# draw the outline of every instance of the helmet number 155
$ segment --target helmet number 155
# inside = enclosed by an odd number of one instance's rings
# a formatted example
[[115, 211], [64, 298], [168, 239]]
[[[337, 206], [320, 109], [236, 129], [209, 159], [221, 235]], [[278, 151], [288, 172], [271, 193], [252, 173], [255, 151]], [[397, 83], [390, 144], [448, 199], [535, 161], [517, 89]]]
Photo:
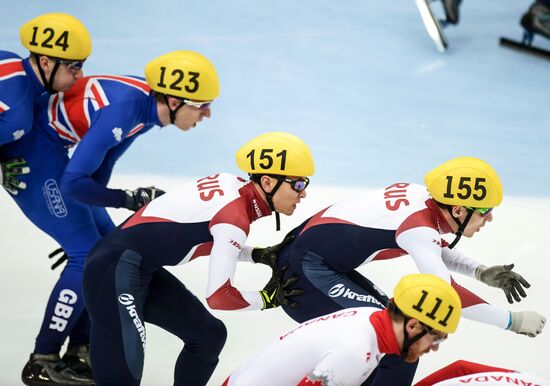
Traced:
[[[457, 188], [456, 196], [461, 199], [467, 199], [471, 196], [478, 201], [482, 200], [486, 197], [487, 193], [486, 188], [484, 184], [487, 179], [479, 177], [477, 179], [476, 177], [472, 188], [472, 177], [460, 177]], [[453, 176], [446, 176], [447, 182], [446, 191], [444, 194], [444, 198], [454, 198], [453, 187]]]
[[[274, 149], [262, 149], [259, 155], [258, 160], [258, 166], [262, 169], [267, 170], [272, 169], [275, 161], [272, 155]], [[286, 150], [282, 150], [282, 151], [276, 154], [275, 157], [280, 159], [280, 165], [279, 169], [284, 172], [286, 165]], [[246, 155], [250, 160], [250, 165], [252, 170], [256, 170], [256, 163], [255, 158], [256, 152], [255, 148]]]

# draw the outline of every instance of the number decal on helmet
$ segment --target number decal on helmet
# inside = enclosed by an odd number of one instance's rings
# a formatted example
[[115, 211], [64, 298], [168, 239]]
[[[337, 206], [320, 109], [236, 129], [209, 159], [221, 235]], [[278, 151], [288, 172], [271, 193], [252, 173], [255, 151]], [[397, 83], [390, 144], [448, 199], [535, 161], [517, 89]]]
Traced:
[[290, 133], [284, 132], [269, 132], [258, 136], [249, 141], [238, 150], [236, 154], [237, 165], [242, 170], [249, 174], [263, 174], [304, 177], [312, 176], [314, 172], [314, 164], [313, 157], [308, 147], [301, 139]]
[[190, 79], [188, 81], [193, 84], [193, 87], [189, 87], [188, 85], [185, 86], [185, 90], [188, 92], [193, 93], [197, 91], [199, 86], [197, 79], [198, 78], [200, 74], [196, 72], [188, 72], [188, 75], [190, 75]]
[[485, 208], [492, 208], [501, 204], [503, 197], [503, 187], [497, 172], [486, 162], [480, 159], [472, 157], [457, 157], [446, 162], [438, 166], [427, 173], [424, 178], [427, 189], [433, 199], [441, 204], [456, 206], [465, 206]]
[[153, 91], [162, 94], [189, 100], [200, 101], [212, 101], [218, 97], [219, 93], [219, 80], [215, 69], [212, 63], [205, 57], [198, 53], [193, 51], [182, 50], [168, 53], [154, 59], [147, 64], [145, 68], [146, 81]]
[[[436, 296], [435, 299], [435, 304], [432, 310], [424, 315], [435, 321], [436, 318], [436, 314], [440, 307], [443, 300]], [[422, 294], [417, 304], [413, 305], [412, 308], [419, 312], [424, 313], [422, 306], [428, 295], [428, 292], [425, 290], [421, 290]], [[445, 327], [448, 325], [447, 323], [454, 309], [453, 305], [448, 305], [449, 310], [446, 315], [443, 319], [438, 321], [439, 324]]]
[[[484, 199], [487, 194], [487, 190], [484, 184], [486, 181], [486, 179], [481, 177], [475, 179], [473, 189], [470, 183], [472, 178], [468, 177], [460, 177], [457, 189], [459, 190], [456, 194], [458, 198], [463, 199], [467, 199], [472, 196], [475, 200], [480, 201]], [[454, 198], [453, 190], [452, 186], [453, 180], [453, 176], [448, 175], [446, 176], [447, 184], [446, 190], [443, 196], [450, 199]]]
[[[32, 46], [40, 46], [46, 48], [55, 48], [50, 42], [54, 39], [55, 34], [55, 30], [53, 28], [47, 27], [43, 29], [41, 35], [45, 36], [45, 39], [40, 43], [37, 41], [39, 28], [36, 26], [32, 28], [33, 30], [31, 41], [28, 43]], [[55, 41], [55, 46], [61, 47], [64, 52], [69, 48], [68, 42], [69, 36], [69, 32], [65, 29]]]
[[[185, 73], [180, 69], [176, 68], [171, 72], [171, 76], [176, 78], [174, 80], [168, 87], [172, 90], [182, 91], [180, 84], [185, 78]], [[193, 86], [185, 85], [185, 90], [190, 93], [193, 93], [197, 91], [199, 87], [198, 77], [200, 76], [200, 73], [190, 71], [187, 73], [189, 76], [188, 82]], [[165, 66], [160, 66], [160, 77], [159, 81], [156, 85], [162, 88], [166, 88], [165, 78], [166, 68]]]
[[[258, 158], [258, 165], [261, 169], [268, 170], [272, 168], [274, 161], [273, 157], [271, 155], [275, 149], [262, 149]], [[287, 151], [283, 150], [275, 155], [276, 158], [280, 158], [280, 165], [279, 170], [284, 171], [286, 166], [286, 157]], [[254, 157], [255, 155], [255, 149], [253, 149], [245, 156], [250, 159], [250, 166], [252, 170], [256, 170]]]

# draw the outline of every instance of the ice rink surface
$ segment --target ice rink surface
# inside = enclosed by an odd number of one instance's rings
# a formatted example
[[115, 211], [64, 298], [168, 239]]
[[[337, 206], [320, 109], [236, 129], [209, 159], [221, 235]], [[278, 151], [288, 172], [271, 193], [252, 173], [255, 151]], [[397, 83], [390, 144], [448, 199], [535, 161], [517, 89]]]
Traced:
[[[152, 131], [139, 138], [116, 167], [111, 187], [132, 188], [153, 183], [165, 189], [218, 170], [238, 173], [233, 161], [236, 148], [254, 135], [275, 129], [294, 132], [310, 144], [316, 160], [316, 173], [307, 198], [292, 218], [283, 218], [284, 232], [330, 202], [398, 181], [422, 182], [423, 173], [449, 158], [462, 155], [478, 156], [488, 161], [499, 171], [505, 188], [505, 201], [495, 212], [495, 220], [474, 238], [461, 241], [458, 248], [487, 265], [513, 262], [532, 285], [527, 299], [516, 305], [508, 305], [501, 291], [460, 276], [457, 280], [494, 304], [513, 311], [534, 310], [550, 316], [547, 239], [550, 232], [550, 172], [549, 62], [498, 47], [498, 37], [521, 38], [518, 22], [530, 1], [463, 2], [460, 26], [446, 30], [451, 49], [445, 55], [437, 52], [422, 25], [413, 1], [238, 1], [90, 2], [59, 0], [55, 2], [28, 2], [0, 0], [3, 20], [0, 26], [0, 48], [26, 55], [19, 42], [18, 29], [26, 20], [45, 12], [61, 11], [73, 14], [84, 22], [93, 37], [94, 50], [85, 67], [87, 74], [143, 74], [143, 66], [154, 57], [178, 49], [195, 49], [210, 58], [220, 74], [221, 94], [212, 109], [212, 118], [185, 134], [172, 127]], [[47, 254], [58, 246], [25, 219], [6, 192], [0, 193], [0, 235], [3, 267], [0, 271], [0, 386], [19, 385], [19, 373], [33, 346], [47, 298], [59, 272], [50, 272]], [[443, 344], [439, 352], [425, 357], [418, 368], [417, 379], [458, 358], [522, 370], [550, 378], [549, 331], [534, 339], [465, 320], [456, 335]], [[295, 324], [281, 310], [257, 312], [213, 312], [226, 323], [230, 335], [210, 385], [220, 385], [229, 373], [269, 341]], [[173, 364], [182, 344], [168, 334], [149, 325], [143, 386], [169, 385], [171, 381]], [[407, 257], [371, 264], [359, 270], [389, 293], [401, 274], [416, 271], [411, 259]], [[207, 258], [171, 270], [200, 297], [205, 293]], [[260, 288], [269, 275], [263, 268], [241, 263], [236, 284], [249, 289]], [[272, 218], [253, 225], [250, 242], [262, 246], [278, 242], [283, 233], [275, 234]], [[121, 221], [129, 212], [115, 209], [112, 216]], [[550, 50], [550, 41], [534, 40], [541, 46]]]

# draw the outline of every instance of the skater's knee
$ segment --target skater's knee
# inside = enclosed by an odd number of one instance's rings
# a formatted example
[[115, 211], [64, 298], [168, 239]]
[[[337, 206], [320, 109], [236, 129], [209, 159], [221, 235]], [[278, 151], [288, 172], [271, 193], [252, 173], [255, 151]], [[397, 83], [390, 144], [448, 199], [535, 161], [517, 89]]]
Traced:
[[222, 321], [218, 319], [214, 319], [211, 323], [210, 328], [209, 327], [210, 333], [208, 338], [210, 341], [209, 343], [214, 351], [220, 352], [224, 346], [227, 338], [227, 331], [226, 327]]
[[217, 356], [221, 351], [225, 344], [227, 337], [227, 330], [223, 322], [213, 317], [203, 322], [200, 333], [195, 335], [194, 338], [188, 339], [185, 340], [185, 345], [188, 350], [197, 354], [200, 352], [204, 353], [208, 352]]

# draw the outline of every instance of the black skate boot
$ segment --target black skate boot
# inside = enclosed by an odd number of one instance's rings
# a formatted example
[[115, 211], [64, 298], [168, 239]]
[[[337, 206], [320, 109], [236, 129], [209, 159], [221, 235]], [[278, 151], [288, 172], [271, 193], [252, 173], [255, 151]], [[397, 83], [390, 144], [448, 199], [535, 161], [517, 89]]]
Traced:
[[539, 1], [536, 1], [521, 18], [520, 23], [525, 30], [527, 35], [531, 35], [531, 40], [533, 34], [538, 34], [550, 39], [550, 7], [547, 5]]
[[77, 385], [81, 386], [85, 385], [87, 386], [94, 385], [93, 380], [77, 374], [64, 363], [60, 359], [59, 354], [40, 354], [34, 353], [30, 355], [29, 360], [23, 369], [21, 377], [24, 384], [28, 386], [73, 386]]
[[455, 25], [459, 23], [459, 7], [462, 0], [442, 0], [446, 19], [444, 21], [445, 25], [449, 24], [453, 24]]
[[61, 360], [63, 362], [76, 373], [85, 377], [89, 379], [93, 379], [92, 370], [90, 365], [89, 354], [89, 345], [79, 345], [81, 346], [76, 346], [66, 351]]

